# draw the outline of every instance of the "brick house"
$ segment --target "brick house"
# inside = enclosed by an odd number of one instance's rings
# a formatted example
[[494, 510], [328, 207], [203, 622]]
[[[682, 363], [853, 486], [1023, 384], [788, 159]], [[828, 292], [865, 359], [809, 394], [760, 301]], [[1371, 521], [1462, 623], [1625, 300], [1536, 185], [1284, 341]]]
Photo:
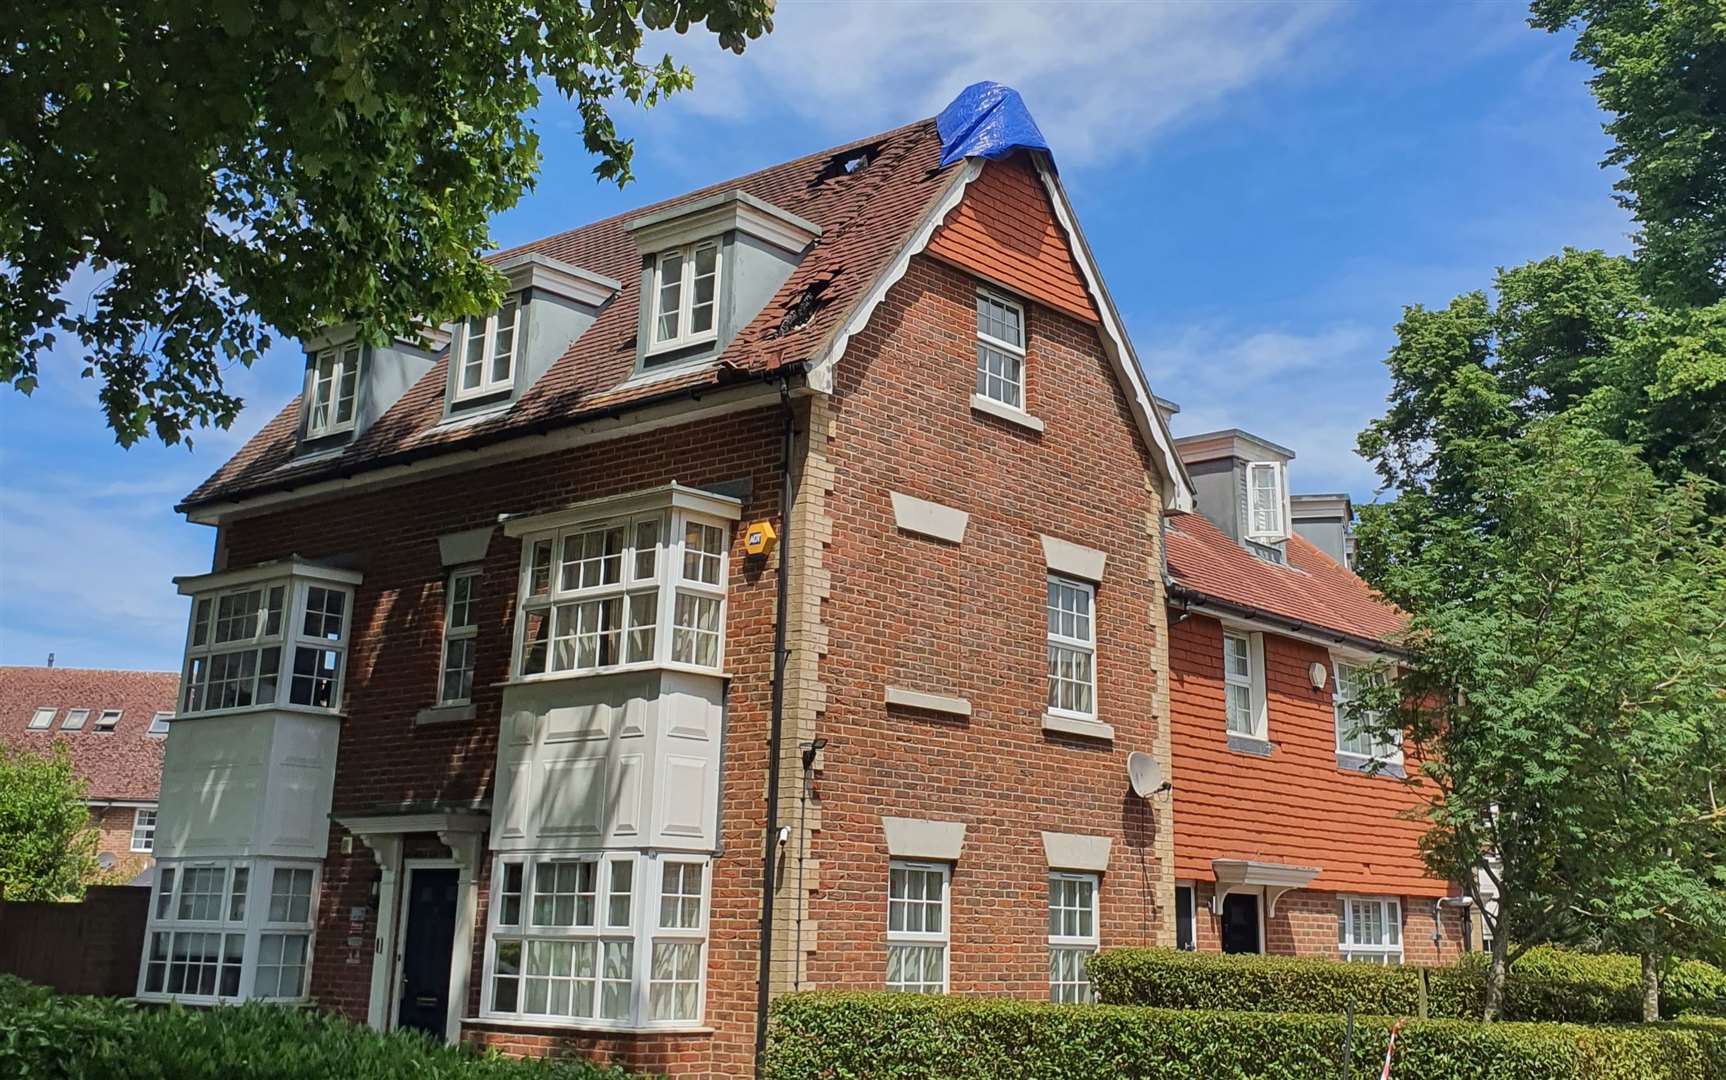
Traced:
[[1351, 512], [1346, 495], [1289, 496], [1292, 451], [1238, 429], [1183, 437], [1175, 442], [1194, 484], [1198, 511], [1168, 516], [1167, 553], [1171, 605], [1169, 635], [1178, 945], [1185, 948], [1325, 956], [1382, 963], [1448, 961], [1469, 948], [1467, 911], [1450, 885], [1429, 876], [1417, 852], [1423, 824], [1404, 815], [1419, 799], [1402, 781], [1408, 767], [1402, 745], [1380, 745], [1342, 707], [1351, 691], [1399, 659], [1391, 643], [1401, 628], [1401, 617], [1347, 568], [1352, 559]]
[[1125, 760], [1140, 751], [1173, 773], [1165, 523], [1194, 506], [1193, 488], [1046, 152], [1034, 144], [964, 154], [945, 114], [492, 256], [510, 289], [501, 310], [442, 329], [436, 340], [363, 345], [339, 328], [306, 339], [305, 391], [180, 506], [191, 520], [216, 527], [214, 567], [176, 582], [190, 603], [183, 702], [167, 751], [156, 897], [138, 987], [143, 999], [314, 1001], [382, 1029], [403, 1026], [516, 1052], [581, 1052], [680, 1077], [749, 1073], [770, 994], [793, 989], [892, 989], [1085, 999], [1083, 957], [1100, 946], [1175, 943], [1178, 838], [1168, 803], [1132, 795]]
[[101, 837], [98, 856], [103, 868], [142, 875], [151, 868], [163, 750], [178, 693], [177, 673], [34, 667], [0, 667], [0, 743], [19, 750], [46, 754], [56, 741], [67, 745], [75, 772], [88, 783], [87, 798]]

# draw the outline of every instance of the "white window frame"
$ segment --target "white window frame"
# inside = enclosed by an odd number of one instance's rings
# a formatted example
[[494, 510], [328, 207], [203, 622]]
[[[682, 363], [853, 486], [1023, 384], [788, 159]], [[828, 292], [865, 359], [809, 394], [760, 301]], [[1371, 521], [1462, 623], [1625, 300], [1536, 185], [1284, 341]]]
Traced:
[[[938, 993], [946, 994], [950, 987], [950, 962], [951, 912], [950, 891], [951, 867], [948, 863], [914, 860], [891, 859], [889, 863], [889, 873], [885, 891], [887, 903], [886, 972], [891, 972], [892, 957], [896, 949], [937, 948], [940, 956], [940, 984]], [[895, 870], [939, 875], [941, 928], [938, 932], [893, 929], [894, 904], [928, 903], [927, 895], [921, 898], [893, 897], [893, 874]], [[898, 985], [886, 980], [885, 988], [890, 991], [925, 993], [932, 991], [911, 988], [904, 980]], [[928, 985], [919, 981], [918, 986]]]
[[134, 819], [130, 841], [130, 851], [136, 853], [149, 853], [153, 851], [153, 839], [157, 821], [157, 811], [153, 808], [136, 808], [134, 812]]
[[[320, 861], [253, 858], [222, 859], [159, 859], [156, 864], [136, 993], [141, 1000], [207, 1004], [255, 999], [261, 938], [278, 935], [304, 939], [300, 994], [292, 997], [271, 997], [262, 999], [285, 1004], [309, 1002], [321, 885]], [[216, 934], [224, 956], [229, 937], [238, 938], [241, 949], [237, 987], [233, 993], [223, 992], [219, 966], [214, 993], [171, 991], [173, 938], [183, 934]], [[270, 911], [275, 870], [301, 870], [311, 874], [306, 917], [300, 920], [272, 920]], [[190, 870], [216, 870], [221, 882], [215, 919], [181, 918], [182, 893]], [[158, 934], [168, 934], [162, 982], [153, 988], [153, 952]], [[241, 918], [234, 918], [235, 874], [246, 870]]]
[[[1339, 895], [1339, 956], [1346, 962], [1365, 962], [1383, 964], [1402, 964], [1404, 953], [1401, 902], [1397, 897], [1370, 897]], [[1356, 940], [1362, 913], [1375, 908], [1384, 930], [1384, 939], [1377, 942], [1361, 942]]]
[[[523, 307], [521, 297], [513, 295], [505, 298], [500, 307], [482, 318], [470, 316], [456, 325], [451, 351], [456, 360], [452, 365], [452, 400], [461, 401], [513, 390], [522, 354], [521, 325]], [[506, 331], [509, 335], [508, 367], [502, 377], [495, 377], [493, 373], [498, 354], [498, 339]], [[466, 370], [475, 362], [472, 353], [476, 328], [480, 330], [479, 340], [478, 381], [472, 387], [464, 386]]]
[[[585, 676], [598, 673], [663, 668], [711, 673], [723, 670], [732, 524], [720, 518], [678, 507], [596, 519], [524, 536], [513, 666], [517, 679], [527, 681]], [[679, 637], [679, 597], [696, 606], [716, 605], [713, 663], [700, 663], [700, 640], [709, 633], [690, 628]], [[570, 557], [569, 545], [597, 534], [601, 537], [621, 529], [621, 545], [610, 555], [602, 545], [597, 562], [598, 581], [584, 585], [587, 567], [597, 560]], [[652, 648], [644, 656], [637, 653], [635, 632], [647, 629], [636, 603], [653, 594]], [[717, 530], [718, 548], [715, 553], [688, 548], [686, 538], [693, 527]], [[638, 545], [644, 527], [657, 527], [651, 573], [641, 573], [648, 549]], [[618, 620], [612, 627], [594, 623], [594, 633], [585, 633], [584, 611], [596, 611], [602, 616], [614, 610]], [[601, 664], [607, 636], [615, 634], [615, 660]], [[594, 637], [593, 664], [580, 663], [586, 637]], [[606, 564], [616, 559], [616, 580], [606, 581]], [[684, 576], [692, 557], [697, 577]], [[680, 646], [687, 641], [688, 657], [679, 660]], [[569, 666], [560, 666], [563, 656], [569, 656]]]
[[[1100, 943], [1099, 922], [1100, 874], [1051, 870], [1048, 876], [1049, 888], [1049, 955], [1050, 1001], [1066, 1003], [1090, 1003], [1095, 999], [1084, 968], [1084, 958], [1096, 952]], [[1089, 933], [1081, 924], [1076, 933], [1066, 933], [1056, 914], [1057, 908], [1087, 913], [1089, 917]], [[1057, 891], [1067, 891], [1068, 886], [1088, 886], [1088, 904], [1056, 904], [1057, 899], [1066, 900]], [[1078, 959], [1078, 976], [1076, 980], [1064, 978], [1060, 967], [1063, 960], [1069, 961]], [[1084, 897], [1087, 893], [1081, 888], [1072, 890]]]
[[[353, 629], [355, 591], [353, 586], [328, 579], [288, 576], [195, 592], [186, 639], [179, 716], [234, 713], [269, 708], [289, 709], [327, 714], [340, 713], [346, 688], [345, 663]], [[294, 702], [295, 664], [300, 650], [335, 653], [334, 689], [328, 706]], [[250, 701], [208, 708], [208, 688], [216, 657], [253, 655], [253, 671], [247, 683]], [[343, 595], [339, 635], [335, 640], [304, 634], [308, 596], [314, 587]], [[219, 643], [215, 640], [222, 600], [254, 593], [260, 597], [252, 634]], [[281, 611], [272, 631], [270, 612]], [[280, 607], [273, 609], [279, 591]]]
[[[709, 856], [689, 853], [651, 853], [625, 850], [559, 852], [504, 852], [493, 857], [480, 1017], [549, 1027], [619, 1031], [695, 1030], [704, 1023], [712, 865]], [[579, 1017], [527, 1011], [530, 942], [595, 942], [592, 1016]], [[593, 922], [591, 926], [546, 926], [533, 924], [533, 898], [538, 866], [549, 863], [594, 863]], [[660, 1020], [651, 1018], [654, 942], [698, 945], [698, 979], [695, 1017]], [[660, 927], [665, 866], [699, 865], [701, 874], [697, 926]], [[629, 1008], [624, 1017], [600, 1018], [604, 992], [605, 944], [630, 945]], [[610, 901], [614, 867], [620, 864], [631, 867], [631, 888], [628, 918], [623, 924], [613, 920]], [[503, 924], [503, 890], [509, 865], [522, 867], [518, 922]], [[516, 973], [500, 971], [499, 944], [521, 943]], [[515, 979], [515, 1009], [498, 1008], [499, 979]]]
[[27, 723], [26, 730], [50, 730], [59, 711], [59, 707], [39, 706], [34, 711], [31, 718]]
[[123, 711], [118, 709], [104, 709], [97, 717], [94, 731], [111, 731], [115, 729], [123, 715]]
[[[978, 288], [976, 292], [976, 313], [978, 320], [982, 320], [984, 303], [1000, 305], [1017, 315], [1020, 340], [1016, 343], [985, 331], [979, 325], [976, 330], [976, 381], [974, 391], [977, 395], [1009, 409], [1026, 412], [1027, 329], [1024, 304], [990, 289]], [[1005, 374], [992, 373], [986, 366], [985, 355], [988, 350], [1002, 354], [1004, 358], [1017, 361], [1017, 379], [1008, 379]], [[1012, 387], [1018, 400], [1012, 401], [991, 392], [991, 379]]]
[[[1095, 721], [1098, 716], [1096, 587], [1094, 583], [1057, 574], [1049, 574], [1047, 578], [1045, 610], [1046, 654], [1050, 667], [1054, 667], [1057, 650], [1080, 655], [1088, 661], [1088, 684], [1089, 710], [1054, 705], [1057, 683], [1080, 684], [1080, 680], [1057, 679], [1053, 671], [1048, 674], [1046, 684], [1046, 714], [1077, 720]], [[1050, 606], [1057, 588], [1078, 591], [1086, 598], [1087, 610], [1083, 617], [1087, 633], [1084, 637], [1070, 636], [1049, 625], [1049, 621], [1056, 610], [1065, 613], [1065, 609], [1055, 609]]]
[[87, 708], [69, 708], [60, 724], [60, 732], [77, 731], [84, 729], [88, 721], [91, 710]]
[[304, 399], [306, 403], [305, 439], [315, 439], [352, 430], [356, 423], [359, 388], [358, 377], [364, 351], [358, 340], [315, 351], [307, 369]]
[[[1225, 627], [1223, 633], [1222, 669], [1223, 673], [1225, 730], [1228, 735], [1263, 741], [1268, 740], [1268, 714], [1262, 634]], [[1231, 689], [1246, 691], [1251, 729], [1245, 731], [1236, 729], [1229, 703]], [[1230, 670], [1231, 648], [1237, 641], [1243, 645], [1248, 671], [1243, 675]]]
[[[1275, 543], [1288, 539], [1289, 512], [1285, 465], [1278, 462], [1249, 462], [1246, 467], [1247, 499], [1247, 536], [1249, 540], [1266, 543]], [[1268, 530], [1259, 528], [1258, 521], [1261, 499], [1255, 476], [1267, 472], [1274, 478], [1273, 505], [1267, 508], [1275, 516], [1274, 527]]]
[[1393, 746], [1380, 742], [1373, 732], [1360, 732], [1356, 737], [1371, 745], [1364, 751], [1358, 748], [1363, 743], [1351, 743], [1344, 730], [1353, 730], [1355, 723], [1347, 717], [1347, 706], [1353, 699], [1347, 688], [1355, 678], [1361, 678], [1376, 681], [1389, 679], [1387, 665], [1361, 657], [1349, 657], [1332, 653], [1333, 706], [1335, 745], [1337, 755], [1357, 762], [1401, 766], [1404, 761], [1403, 747], [1400, 740]]
[[[715, 340], [718, 335], [721, 293], [724, 274], [724, 251], [721, 237], [709, 237], [659, 252], [654, 256], [649, 306], [648, 339], [650, 343], [644, 355], [650, 356]], [[710, 247], [714, 250], [712, 320], [708, 330], [693, 333], [690, 329], [693, 314], [697, 252]], [[660, 334], [660, 317], [667, 312], [663, 311], [664, 263], [673, 256], [681, 259], [678, 296], [677, 333], [666, 338]]]
[[[454, 570], [446, 579], [446, 594], [444, 608], [443, 635], [437, 678], [436, 699], [439, 707], [468, 705], [472, 699], [471, 687], [477, 662], [477, 640], [479, 627], [474, 609], [478, 602], [478, 587], [484, 572], [478, 566]], [[469, 693], [447, 696], [451, 647], [460, 644], [466, 656], [465, 670]], [[455, 623], [457, 598], [465, 584], [468, 621], [459, 625]]]
[[170, 731], [171, 721], [175, 714], [171, 711], [164, 710], [154, 713], [147, 730], [147, 735], [158, 736], [166, 736]]

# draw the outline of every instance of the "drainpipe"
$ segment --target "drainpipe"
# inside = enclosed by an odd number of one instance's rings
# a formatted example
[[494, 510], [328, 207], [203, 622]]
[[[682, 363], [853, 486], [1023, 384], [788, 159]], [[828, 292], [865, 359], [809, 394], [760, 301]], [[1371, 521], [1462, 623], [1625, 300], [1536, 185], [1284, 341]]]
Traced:
[[780, 393], [784, 424], [780, 511], [781, 531], [777, 586], [774, 661], [768, 753], [767, 804], [763, 836], [761, 912], [759, 938], [759, 963], [756, 1011], [755, 1076], [762, 1076], [766, 1046], [774, 920], [773, 902], [780, 829], [778, 825], [785, 668], [787, 661], [786, 632], [789, 589], [789, 567], [792, 535], [791, 522], [795, 417], [789, 394], [789, 377], [781, 378]]

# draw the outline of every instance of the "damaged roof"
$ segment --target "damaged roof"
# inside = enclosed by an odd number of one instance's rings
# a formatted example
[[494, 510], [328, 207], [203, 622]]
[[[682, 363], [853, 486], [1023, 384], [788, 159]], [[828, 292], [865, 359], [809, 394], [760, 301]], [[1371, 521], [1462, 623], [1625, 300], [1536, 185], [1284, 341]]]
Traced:
[[[235, 500], [578, 423], [621, 409], [729, 383], [759, 379], [783, 368], [817, 358], [963, 167], [940, 168], [941, 144], [932, 118], [491, 255], [490, 262], [533, 251], [623, 283], [623, 288], [513, 407], [475, 423], [440, 425], [448, 359], [447, 347], [427, 373], [341, 453], [295, 459], [301, 405], [298, 396], [179, 505], [182, 510]], [[780, 290], [721, 352], [716, 362], [679, 374], [631, 384], [640, 301], [640, 257], [627, 226], [641, 216], [738, 189], [820, 226], [822, 231]]]
[[1405, 614], [1375, 592], [1363, 580], [1297, 534], [1286, 540], [1287, 565], [1278, 565], [1255, 556], [1199, 513], [1177, 513], [1169, 515], [1165, 546], [1169, 573], [1179, 591], [1269, 616], [1280, 621], [1348, 637], [1366, 645], [1393, 646], [1405, 627]]

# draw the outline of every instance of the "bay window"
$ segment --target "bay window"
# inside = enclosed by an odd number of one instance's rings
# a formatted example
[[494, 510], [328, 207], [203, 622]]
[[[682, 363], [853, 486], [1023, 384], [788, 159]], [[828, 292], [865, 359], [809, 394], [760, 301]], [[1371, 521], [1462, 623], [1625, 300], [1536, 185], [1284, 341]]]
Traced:
[[1395, 898], [1362, 898], [1345, 896], [1339, 898], [1339, 950], [1344, 961], [1399, 965], [1403, 960], [1400, 901]]
[[1091, 1002], [1092, 995], [1084, 963], [1098, 948], [1097, 905], [1098, 878], [1096, 874], [1056, 872], [1049, 875], [1049, 958], [1050, 1000], [1057, 1002], [1076, 1003]]
[[146, 934], [138, 997], [151, 1000], [174, 1000], [198, 1004], [254, 999], [294, 1002], [307, 999], [319, 870], [318, 863], [259, 859], [180, 859], [159, 861]]
[[513, 390], [521, 307], [520, 298], [512, 296], [488, 316], [468, 318], [458, 325], [451, 349], [459, 355], [456, 365], [457, 376], [454, 394], [456, 400]]
[[677, 509], [654, 511], [587, 522], [525, 538], [517, 673], [523, 677], [586, 673], [624, 667], [671, 664], [716, 671], [722, 662], [724, 613], [730, 531], [726, 522]]
[[[356, 574], [295, 564], [293, 576], [269, 577], [252, 570], [181, 580], [182, 591], [194, 597], [187, 643], [181, 715], [246, 709], [291, 706], [323, 710], [339, 709]], [[216, 587], [201, 589], [194, 586], [205, 581]]]
[[721, 267], [720, 240], [713, 238], [662, 252], [655, 261], [650, 353], [677, 348], [712, 340], [717, 336], [717, 305]]
[[707, 922], [707, 860], [701, 856], [616, 851], [583, 853], [533, 853], [499, 856], [494, 865], [483, 1015], [490, 1017], [623, 1029], [687, 1026], [701, 1021]]

